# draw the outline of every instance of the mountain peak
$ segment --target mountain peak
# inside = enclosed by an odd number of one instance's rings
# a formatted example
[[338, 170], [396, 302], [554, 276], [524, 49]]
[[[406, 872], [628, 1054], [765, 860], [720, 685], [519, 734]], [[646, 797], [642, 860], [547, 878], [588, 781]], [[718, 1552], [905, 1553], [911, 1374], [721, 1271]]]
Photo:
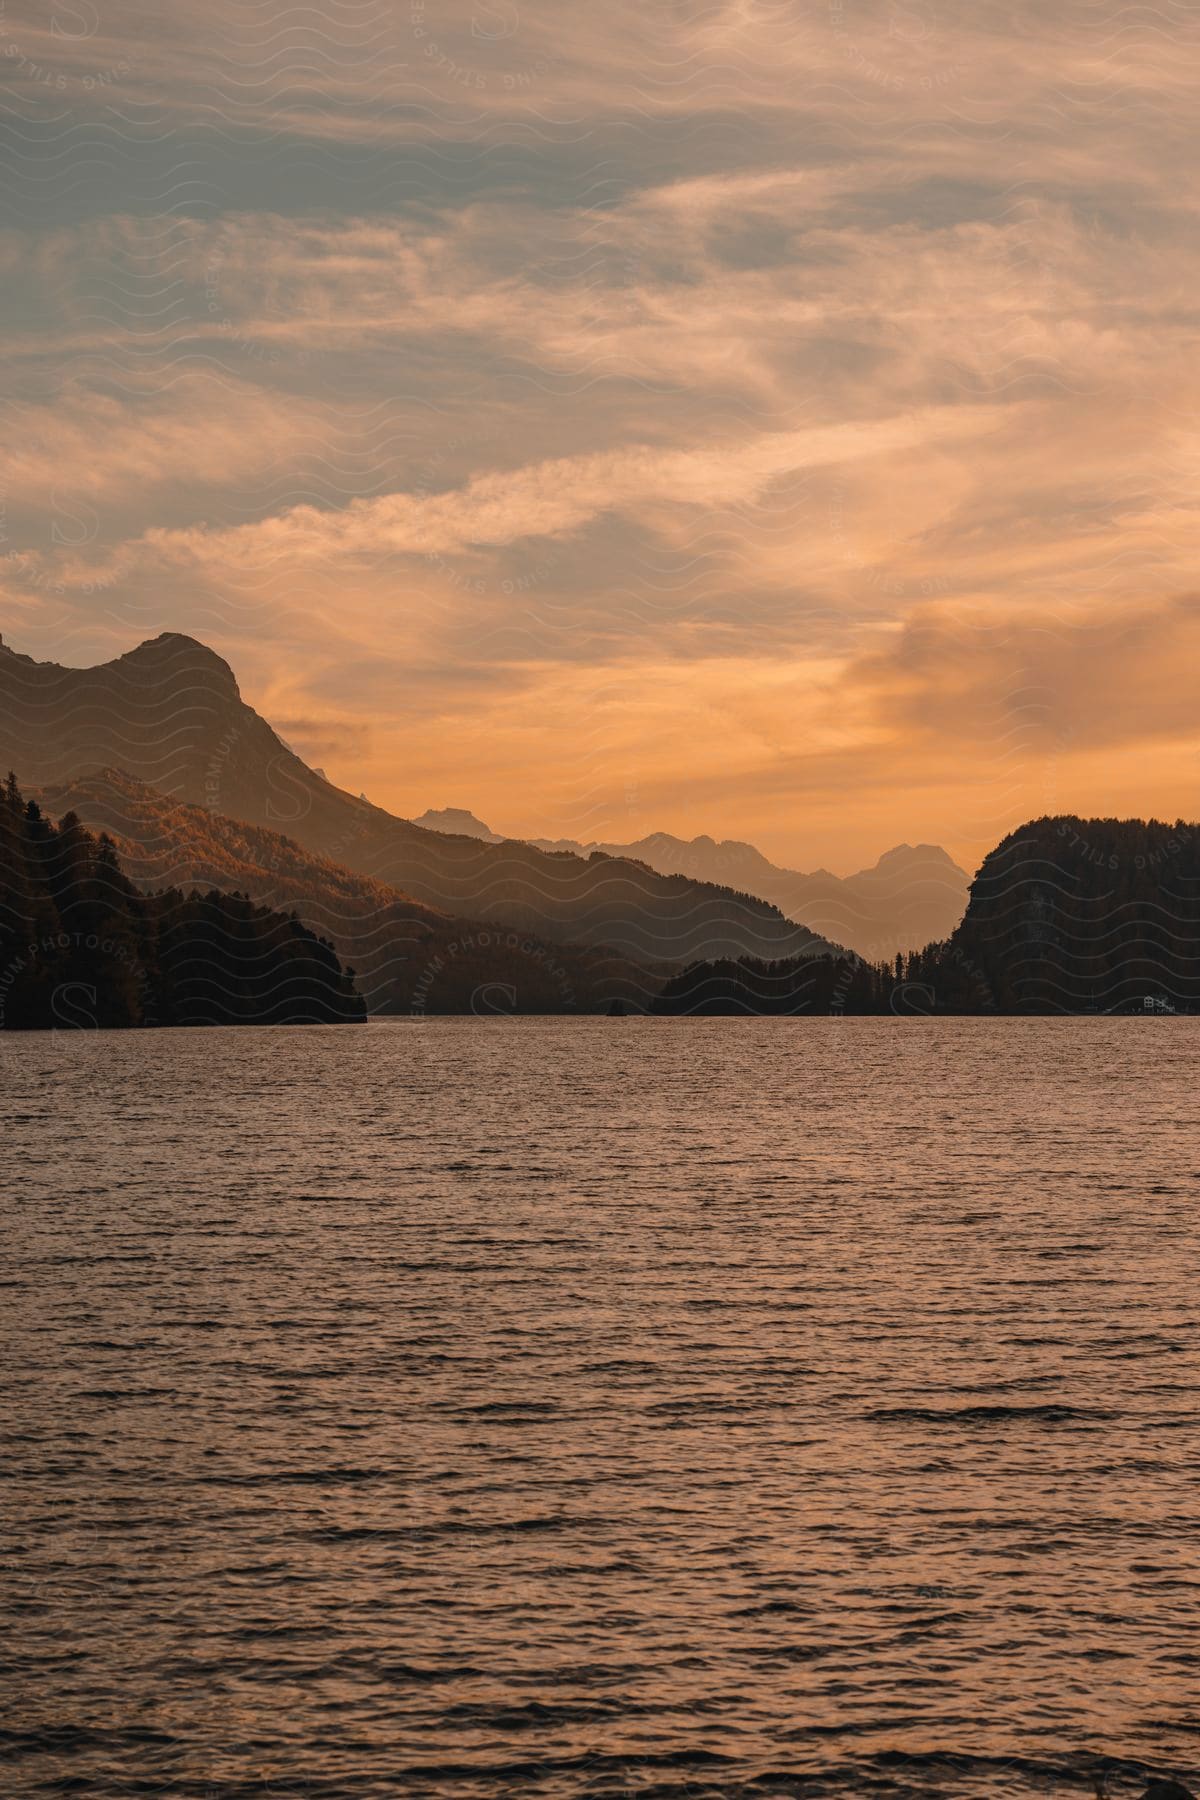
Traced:
[[34, 657], [18, 651], [0, 635], [0, 656], [34, 674], [41, 672], [54, 676], [68, 674], [102, 680], [108, 671], [144, 673], [156, 678], [165, 670], [218, 683], [234, 697], [240, 699], [240, 694], [232, 668], [220, 655], [199, 640], [184, 634], [168, 631], [142, 641], [132, 649], [105, 662], [79, 668], [62, 665], [52, 661], [40, 662]]
[[235, 676], [229, 663], [207, 645], [192, 637], [178, 632], [164, 631], [153, 638], [144, 640], [117, 660], [127, 668], [131, 666], [158, 669], [170, 664], [197, 674], [218, 679], [240, 697]]
[[502, 841], [490, 828], [466, 809], [449, 807], [436, 810], [430, 809], [410, 822], [421, 828], [449, 835], [469, 837], [488, 842], [498, 843]]
[[958, 874], [963, 873], [946, 850], [940, 846], [927, 843], [911, 845], [906, 842], [893, 847], [879, 856], [873, 870], [862, 873], [874, 873], [906, 863], [937, 864]]

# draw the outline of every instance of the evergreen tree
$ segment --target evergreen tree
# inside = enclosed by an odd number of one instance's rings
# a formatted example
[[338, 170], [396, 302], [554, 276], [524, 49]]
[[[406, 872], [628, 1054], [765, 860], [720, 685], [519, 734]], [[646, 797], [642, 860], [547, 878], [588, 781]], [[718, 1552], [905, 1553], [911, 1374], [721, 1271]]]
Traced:
[[291, 917], [217, 891], [185, 894], [176, 889], [143, 895], [125, 876], [111, 838], [93, 838], [72, 812], [55, 828], [35, 802], [23, 803], [15, 778], [10, 775], [0, 805], [0, 1029], [49, 1028], [69, 1023], [116, 1027], [153, 1024], [286, 1023], [362, 1021], [366, 1009], [331, 946]]

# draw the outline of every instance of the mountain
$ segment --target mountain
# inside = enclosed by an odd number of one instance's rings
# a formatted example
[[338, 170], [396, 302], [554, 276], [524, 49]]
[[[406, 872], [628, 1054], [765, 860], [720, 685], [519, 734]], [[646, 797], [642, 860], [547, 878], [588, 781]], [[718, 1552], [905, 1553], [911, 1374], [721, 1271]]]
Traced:
[[327, 1023], [363, 1022], [366, 1009], [331, 946], [290, 916], [258, 906], [243, 895], [168, 889], [146, 896], [127, 878], [108, 838], [92, 836], [70, 811], [55, 827], [33, 801], [26, 804], [12, 776], [0, 799], [0, 1029]]
[[823, 868], [808, 874], [775, 866], [750, 843], [700, 836], [687, 841], [662, 832], [628, 843], [581, 844], [570, 840], [530, 840], [549, 851], [634, 857], [663, 874], [679, 873], [698, 880], [727, 884], [770, 902], [792, 919], [800, 920], [824, 937], [869, 959], [886, 958], [948, 935], [961, 920], [966, 906], [969, 877], [942, 848], [932, 845], [900, 845], [882, 855], [873, 867], [841, 879]]
[[501, 843], [503, 839], [467, 810], [456, 808], [444, 808], [437, 811], [430, 809], [411, 822], [422, 828], [448, 834], [466, 836], [492, 843]]
[[51, 813], [75, 812], [86, 826], [109, 835], [126, 873], [142, 888], [202, 886], [237, 890], [268, 906], [295, 913], [308, 928], [331, 941], [372, 1013], [517, 1012], [604, 1012], [616, 1000], [632, 1010], [644, 1010], [662, 982], [651, 971], [605, 948], [549, 943], [524, 934], [490, 930], [483, 922], [450, 917], [391, 887], [309, 852], [287, 837], [169, 797], [123, 772], [111, 769], [42, 788], [36, 798]]
[[652, 1008], [662, 1013], [842, 1013], [957, 1014], [1166, 1013], [1200, 1011], [1200, 827], [1180, 821], [1085, 819], [1070, 815], [1039, 818], [1010, 834], [988, 855], [972, 884], [966, 915], [949, 938], [886, 964], [837, 959], [772, 961], [724, 958], [700, 961], [668, 978]]
[[104, 768], [121, 768], [172, 798], [284, 834], [305, 848], [446, 914], [493, 921], [542, 937], [612, 947], [641, 962], [658, 963], [718, 955], [790, 956], [825, 952], [825, 940], [762, 899], [679, 875], [661, 875], [639, 861], [593, 853], [585, 859], [513, 841], [493, 842], [427, 830], [335, 787], [307, 766], [241, 697], [232, 670], [217, 654], [191, 638], [165, 633], [107, 664], [80, 670], [34, 661], [0, 644], [0, 766], [18, 768], [24, 781], [42, 786]]
[[1020, 1013], [1200, 1010], [1200, 827], [1183, 821], [1091, 819], [1062, 815], [1041, 817], [1007, 836], [986, 858], [972, 885], [966, 917], [948, 940], [909, 960], [904, 981], [915, 999], [924, 987], [930, 1009], [950, 1011]]

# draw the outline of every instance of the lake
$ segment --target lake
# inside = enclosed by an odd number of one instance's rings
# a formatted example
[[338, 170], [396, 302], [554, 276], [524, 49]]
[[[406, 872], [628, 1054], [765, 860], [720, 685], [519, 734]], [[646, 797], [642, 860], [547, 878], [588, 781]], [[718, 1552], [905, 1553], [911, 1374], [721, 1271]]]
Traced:
[[593, 1020], [402, 1020], [356, 1028], [10, 1035], [0, 1042], [7, 1243], [3, 1280], [4, 1579], [10, 1622], [0, 1789], [13, 1796], [462, 1797], [1092, 1794], [1090, 1771], [1109, 1765], [1111, 1795], [1141, 1794], [1144, 1769], [1200, 1777], [1200, 1232], [1200, 1020]]

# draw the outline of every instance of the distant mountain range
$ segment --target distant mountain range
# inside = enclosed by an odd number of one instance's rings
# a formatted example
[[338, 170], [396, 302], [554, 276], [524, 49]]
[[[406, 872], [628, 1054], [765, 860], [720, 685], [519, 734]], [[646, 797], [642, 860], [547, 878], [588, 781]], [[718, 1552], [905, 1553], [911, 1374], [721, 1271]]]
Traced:
[[[494, 832], [468, 810], [456, 808], [444, 808], [439, 810], [430, 809], [411, 822], [419, 827], [445, 834], [467, 836], [486, 843], [498, 844], [506, 841], [501, 835]], [[578, 850], [571, 853], [579, 854]]]
[[[917, 948], [947, 936], [964, 916], [970, 879], [942, 848], [932, 845], [901, 845], [883, 854], [873, 867], [841, 879], [824, 868], [807, 874], [775, 866], [750, 843], [701, 836], [688, 840], [657, 832], [629, 843], [538, 839], [524, 840], [545, 851], [586, 857], [596, 853], [635, 860], [660, 873], [729, 886], [761, 898], [829, 940], [872, 960]], [[467, 810], [426, 811], [415, 823], [426, 828], [468, 836], [493, 845], [505, 841]]]
[[300, 846], [447, 916], [489, 921], [560, 942], [609, 947], [623, 957], [654, 965], [719, 955], [779, 957], [818, 954], [830, 948], [823, 938], [761, 898], [679, 874], [661, 874], [640, 861], [593, 852], [587, 858], [514, 841], [494, 843], [416, 825], [335, 787], [303, 762], [241, 697], [232, 670], [219, 656], [193, 639], [168, 632], [99, 667], [78, 670], [32, 660], [0, 644], [0, 764], [17, 769], [23, 782], [43, 787], [104, 769], [122, 770], [172, 798], [288, 836]]
[[967, 902], [969, 877], [942, 848], [932, 845], [900, 845], [884, 853], [872, 868], [841, 878], [822, 868], [809, 873], [779, 868], [748, 843], [701, 836], [687, 841], [657, 832], [624, 848], [600, 846], [609, 853], [633, 855], [661, 872], [681, 872], [695, 879], [724, 881], [774, 904], [789, 918], [801, 919], [820, 935], [869, 959], [889, 956], [946, 936], [962, 918]]

